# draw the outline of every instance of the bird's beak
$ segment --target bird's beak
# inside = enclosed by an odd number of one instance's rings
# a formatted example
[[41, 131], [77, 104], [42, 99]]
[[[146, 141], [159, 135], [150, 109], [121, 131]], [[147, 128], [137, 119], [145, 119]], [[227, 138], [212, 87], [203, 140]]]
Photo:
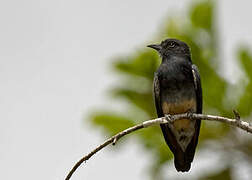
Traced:
[[162, 50], [161, 49], [161, 45], [155, 44], [150, 45], [146, 46], [154, 49], [158, 51]]

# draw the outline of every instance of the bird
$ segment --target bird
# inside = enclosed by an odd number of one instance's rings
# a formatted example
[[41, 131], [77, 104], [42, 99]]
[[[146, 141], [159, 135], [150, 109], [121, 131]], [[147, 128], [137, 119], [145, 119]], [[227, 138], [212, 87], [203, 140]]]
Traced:
[[[171, 115], [185, 113], [195, 113], [202, 114], [202, 94], [201, 81], [199, 71], [196, 65], [192, 63], [190, 49], [186, 43], [180, 40], [170, 38], [165, 40], [158, 44], [153, 44], [146, 46], [157, 51], [162, 59], [160, 66], [154, 74], [153, 87], [154, 101], [158, 117], [163, 117], [167, 115]], [[187, 172], [191, 169], [191, 164], [194, 158], [195, 150], [198, 143], [198, 138], [200, 131], [201, 120], [180, 119], [174, 122], [160, 125], [166, 143], [174, 155], [174, 161], [175, 167], [178, 172]]]

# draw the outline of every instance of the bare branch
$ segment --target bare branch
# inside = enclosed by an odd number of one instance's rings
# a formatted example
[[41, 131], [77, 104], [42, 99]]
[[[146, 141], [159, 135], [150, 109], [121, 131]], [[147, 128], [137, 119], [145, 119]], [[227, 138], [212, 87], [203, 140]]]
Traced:
[[219, 116], [209, 115], [190, 113], [181, 114], [173, 115], [167, 115], [164, 117], [159, 118], [151, 120], [144, 121], [143, 123], [136, 125], [118, 133], [107, 140], [102, 144], [97, 147], [92, 151], [77, 162], [68, 174], [65, 180], [69, 180], [70, 179], [72, 175], [81, 164], [86, 161], [96, 153], [108, 145], [112, 143], [114, 146], [118, 140], [122, 137], [135, 131], [140, 129], [145, 128], [156, 125], [168, 123], [172, 123], [177, 120], [183, 119], [202, 120], [217, 121], [229, 124], [230, 125], [237, 127], [250, 133], [252, 133], [252, 126], [250, 123], [240, 120], [240, 116], [238, 112], [234, 110], [234, 114], [235, 118], [233, 119], [228, 118]]

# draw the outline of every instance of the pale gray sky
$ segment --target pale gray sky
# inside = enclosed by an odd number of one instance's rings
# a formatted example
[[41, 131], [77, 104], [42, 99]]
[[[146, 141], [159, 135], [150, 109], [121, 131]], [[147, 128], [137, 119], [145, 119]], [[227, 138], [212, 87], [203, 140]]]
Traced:
[[[153, 39], [165, 17], [170, 14], [183, 11], [190, 0], [171, 1], [163, 0], [154, 1], [134, 0], [121, 1], [115, 0], [74, 0], [70, 1], [62, 0], [26, 0], [20, 1], [16, 0], [2, 1], [0, 3], [0, 141], [0, 158], [1, 180], [23, 179], [50, 180], [63, 179], [75, 162], [84, 154], [106, 139], [99, 130], [92, 129], [89, 125], [83, 123], [83, 119], [92, 108], [105, 104], [109, 104], [104, 97], [106, 89], [116, 81], [108, 69], [111, 58], [116, 55], [129, 53], [135, 48], [143, 48], [149, 40]], [[72, 179], [130, 179], [134, 180], [147, 178], [144, 166], [152, 159], [142, 151], [133, 139], [118, 150], [112, 151], [111, 147], [99, 153], [86, 164], [76, 171]], [[225, 59], [230, 60], [233, 55], [232, 51], [237, 43], [243, 41], [252, 44], [252, 27], [250, 22], [252, 14], [250, 1], [232, 1], [224, 0], [218, 2], [219, 22], [223, 42], [222, 47]], [[234, 72], [227, 70], [227, 77]]]

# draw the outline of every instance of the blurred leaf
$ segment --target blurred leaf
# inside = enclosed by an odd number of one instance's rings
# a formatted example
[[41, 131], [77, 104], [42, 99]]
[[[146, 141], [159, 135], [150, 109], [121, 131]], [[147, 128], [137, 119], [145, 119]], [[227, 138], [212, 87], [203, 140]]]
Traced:
[[164, 163], [168, 160], [170, 160], [173, 156], [167, 147], [167, 146], [163, 138], [163, 136], [159, 127], [155, 127], [153, 128], [149, 128], [144, 130], [140, 135], [141, 135], [141, 139], [144, 144], [146, 148], [151, 150], [156, 154], [155, 156], [157, 162], [158, 160], [158, 163]]
[[212, 27], [212, 25], [213, 3], [210, 1], [203, 1], [201, 2], [194, 5], [196, 6], [192, 6], [191, 11], [191, 18], [192, 24], [196, 26], [196, 27], [203, 28], [210, 31]]
[[115, 134], [125, 129], [134, 125], [135, 125], [133, 121], [130, 119], [121, 115], [116, 115], [116, 113], [100, 112], [96, 112], [95, 115], [91, 116], [92, 122], [96, 125], [102, 127], [110, 136]]
[[131, 103], [145, 112], [151, 117], [155, 117], [155, 109], [153, 100], [152, 96], [152, 92], [145, 92], [147, 93], [132, 91], [134, 90], [124, 89], [121, 88], [121, 89], [118, 88], [114, 90], [114, 95], [122, 97], [131, 102]]
[[241, 115], [242, 113], [242, 116], [247, 116], [251, 114], [252, 108], [252, 70], [252, 57], [249, 53], [248, 50], [243, 48], [238, 51], [238, 57], [241, 63], [242, 67], [245, 71], [246, 74], [249, 81], [243, 94], [241, 98], [238, 106], [238, 110]]
[[218, 140], [223, 137], [229, 132], [230, 129], [231, 128], [223, 123], [215, 122], [207, 122], [203, 121], [201, 127], [200, 131], [199, 142], [202, 142], [208, 140]]
[[201, 178], [198, 179], [201, 180], [232, 180], [231, 175], [231, 170], [229, 167], [221, 171], [216, 173], [215, 171], [213, 174], [206, 175]]
[[156, 53], [152, 51], [142, 51], [144, 52], [140, 52], [136, 55], [135, 56], [124, 59], [125, 58], [119, 58], [115, 61], [113, 66], [117, 71], [122, 73], [123, 72], [127, 74], [128, 75], [134, 75], [143, 77], [152, 80], [155, 72], [159, 64], [158, 56], [157, 53]]
[[242, 63], [242, 67], [245, 71], [245, 72], [250, 79], [251, 79], [252, 75], [252, 70], [251, 72], [252, 66], [252, 57], [249, 53], [248, 49], [242, 48], [243, 49], [239, 49], [238, 53], [238, 57], [241, 63]]

